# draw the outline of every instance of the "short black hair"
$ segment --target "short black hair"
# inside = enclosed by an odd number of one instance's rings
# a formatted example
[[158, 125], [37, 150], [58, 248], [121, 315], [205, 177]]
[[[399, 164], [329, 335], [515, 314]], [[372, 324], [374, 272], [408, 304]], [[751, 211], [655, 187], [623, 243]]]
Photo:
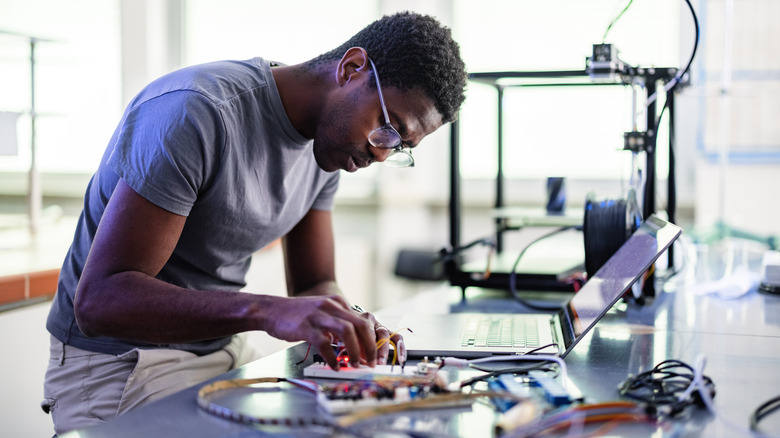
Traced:
[[383, 86], [393, 86], [404, 91], [419, 87], [434, 103], [435, 107], [441, 115], [444, 123], [455, 120], [460, 107], [465, 98], [465, 90], [467, 77], [465, 65], [460, 56], [459, 44], [453, 40], [450, 29], [442, 25], [433, 17], [412, 12], [402, 12], [391, 15], [387, 15], [368, 25], [340, 46], [309, 61], [310, 67], [322, 62], [340, 59], [350, 47], [362, 47], [378, 68]]

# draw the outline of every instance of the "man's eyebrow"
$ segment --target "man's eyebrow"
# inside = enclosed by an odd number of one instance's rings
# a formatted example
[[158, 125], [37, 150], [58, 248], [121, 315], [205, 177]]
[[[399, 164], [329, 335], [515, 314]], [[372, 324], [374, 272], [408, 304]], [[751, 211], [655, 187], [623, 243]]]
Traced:
[[[401, 121], [399, 117], [395, 117], [395, 114], [391, 114], [391, 117], [396, 120], [398, 134], [399, 133], [402, 138], [408, 136], [408, 129], [406, 124]], [[409, 148], [413, 148], [417, 146], [416, 144], [413, 144], [409, 141], [401, 141]]]

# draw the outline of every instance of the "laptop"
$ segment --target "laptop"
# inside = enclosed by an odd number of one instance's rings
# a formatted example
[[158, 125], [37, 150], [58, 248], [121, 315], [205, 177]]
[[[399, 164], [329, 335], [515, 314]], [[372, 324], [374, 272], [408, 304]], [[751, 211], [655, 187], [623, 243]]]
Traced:
[[[658, 258], [681, 234], [681, 228], [656, 216], [651, 215], [562, 308], [557, 314], [543, 313], [460, 313], [438, 314], [406, 314], [399, 322], [399, 327], [409, 327], [414, 333], [403, 336], [408, 357], [439, 356], [449, 356], [471, 358], [499, 355], [532, 353], [566, 356], [576, 345], [650, 267]], [[550, 344], [556, 345], [539, 349]]]

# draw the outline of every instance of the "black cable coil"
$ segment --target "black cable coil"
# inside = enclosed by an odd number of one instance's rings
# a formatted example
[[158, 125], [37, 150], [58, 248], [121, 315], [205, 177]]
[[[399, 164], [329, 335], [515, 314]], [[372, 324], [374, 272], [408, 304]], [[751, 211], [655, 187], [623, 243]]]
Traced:
[[585, 266], [588, 278], [592, 277], [601, 267], [640, 226], [642, 219], [642, 215], [636, 199], [636, 194], [633, 189], [629, 189], [625, 196], [619, 199], [613, 199], [597, 200], [593, 194], [589, 193], [586, 200], [583, 222], [583, 234], [585, 254]]

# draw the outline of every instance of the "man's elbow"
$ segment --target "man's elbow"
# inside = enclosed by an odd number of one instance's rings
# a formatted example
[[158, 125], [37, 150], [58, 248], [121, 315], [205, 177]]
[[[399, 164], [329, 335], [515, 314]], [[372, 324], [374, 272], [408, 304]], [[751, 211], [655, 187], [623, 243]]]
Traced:
[[103, 317], [100, 312], [106, 307], [98, 305], [95, 294], [91, 293], [91, 289], [89, 285], [79, 284], [75, 295], [74, 306], [74, 313], [75, 319], [80, 331], [88, 337], [96, 337], [104, 334], [104, 330]]

